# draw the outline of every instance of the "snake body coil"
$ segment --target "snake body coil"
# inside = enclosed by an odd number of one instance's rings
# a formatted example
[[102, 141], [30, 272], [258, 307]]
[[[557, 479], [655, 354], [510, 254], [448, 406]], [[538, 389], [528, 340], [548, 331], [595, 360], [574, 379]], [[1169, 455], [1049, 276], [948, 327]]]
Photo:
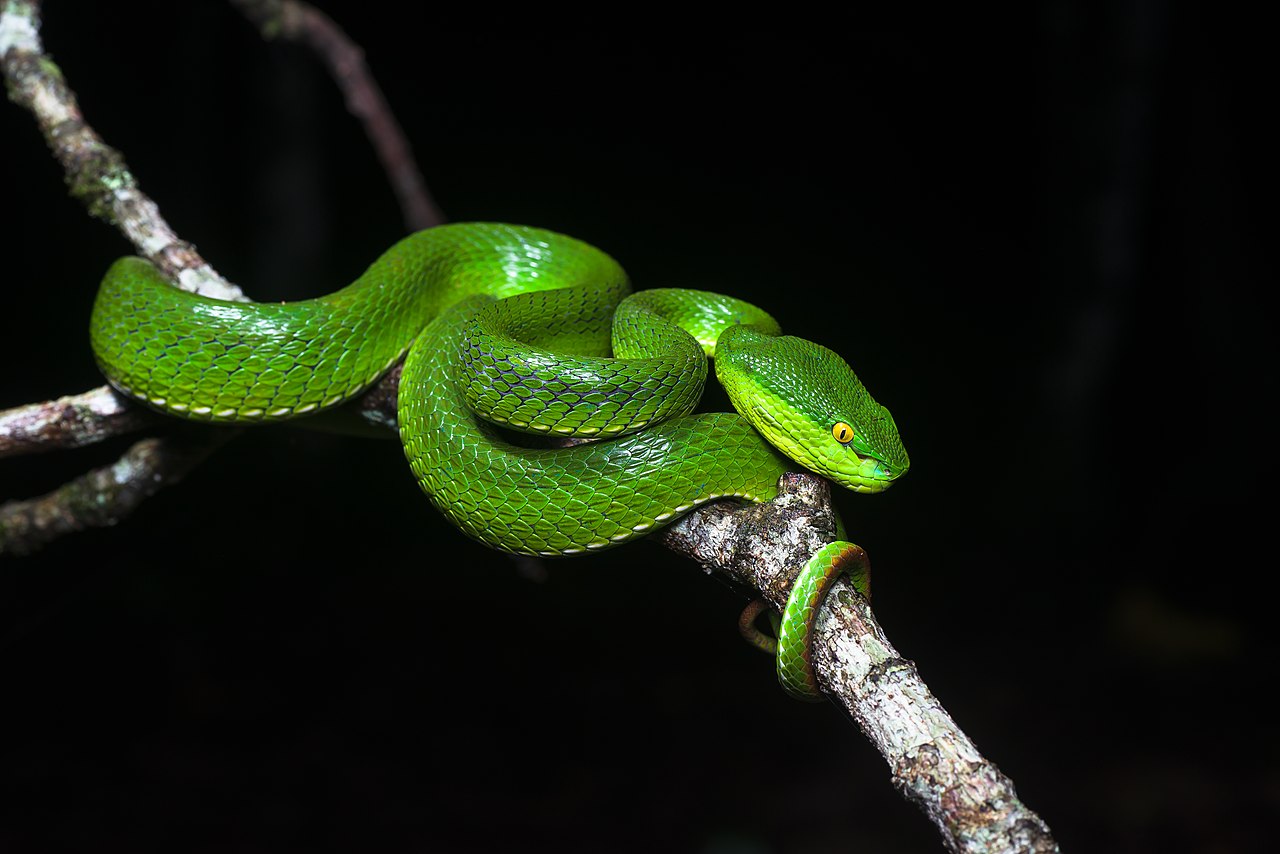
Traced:
[[[354, 283], [325, 297], [287, 304], [225, 302], [176, 290], [144, 259], [121, 258], [104, 277], [91, 320], [91, 342], [101, 370], [116, 388], [154, 408], [187, 419], [228, 422], [278, 421], [335, 407], [364, 390], [406, 353], [398, 404], [400, 434], [411, 469], [433, 503], [467, 534], [499, 550], [556, 557], [613, 546], [650, 532], [702, 503], [725, 496], [766, 502], [792, 459], [857, 492], [885, 489], [909, 465], [893, 422], [836, 354], [811, 342], [779, 335], [772, 317], [740, 300], [699, 291], [666, 289], [630, 295], [627, 276], [612, 258], [587, 244], [552, 232], [497, 224], [457, 224], [419, 232], [395, 244]], [[707, 355], [714, 355], [718, 375], [739, 413], [692, 414], [707, 375]], [[568, 448], [529, 448], [508, 440], [501, 430], [606, 440]]]

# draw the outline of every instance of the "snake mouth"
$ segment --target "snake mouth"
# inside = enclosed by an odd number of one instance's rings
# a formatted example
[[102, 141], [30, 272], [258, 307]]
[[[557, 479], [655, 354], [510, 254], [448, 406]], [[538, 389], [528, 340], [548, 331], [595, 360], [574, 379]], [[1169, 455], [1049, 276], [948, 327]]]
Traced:
[[884, 491], [896, 482], [909, 469], [909, 464], [896, 465], [874, 456], [859, 453], [850, 448], [847, 453], [857, 463], [849, 467], [852, 471], [848, 475], [848, 481], [843, 481], [846, 486], [854, 491], [872, 493]]
[[874, 466], [874, 474], [877, 479], [885, 481], [886, 484], [894, 482], [906, 472], [906, 467], [894, 467], [884, 460], [867, 455], [859, 455], [854, 451], [854, 455], [864, 466], [870, 464]]

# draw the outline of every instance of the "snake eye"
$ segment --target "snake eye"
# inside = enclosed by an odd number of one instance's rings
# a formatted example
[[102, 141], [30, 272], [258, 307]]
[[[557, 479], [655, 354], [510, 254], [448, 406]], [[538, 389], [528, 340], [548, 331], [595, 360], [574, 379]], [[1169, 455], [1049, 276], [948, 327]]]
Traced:
[[844, 422], [838, 422], [832, 426], [832, 436], [839, 442], [844, 445], [849, 444], [854, 437], [854, 432], [852, 427], [848, 424]]

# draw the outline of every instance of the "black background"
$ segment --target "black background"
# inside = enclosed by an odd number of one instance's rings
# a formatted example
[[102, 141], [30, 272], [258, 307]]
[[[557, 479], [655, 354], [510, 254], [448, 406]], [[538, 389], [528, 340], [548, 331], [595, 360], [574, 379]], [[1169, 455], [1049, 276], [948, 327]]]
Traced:
[[[1257, 300], [1274, 278], [1268, 217], [1275, 186], [1271, 49], [1260, 24], [1180, 5], [1123, 0], [1101, 11], [1045, 0], [1007, 16], [813, 22], [806, 33], [682, 35], [676, 21], [634, 37], [627, 12], [602, 33], [488, 31], [498, 18], [451, 31], [437, 18], [374, 3], [321, 2], [363, 47], [448, 217], [539, 224], [589, 240], [620, 259], [640, 287], [691, 286], [733, 293], [768, 307], [788, 330], [838, 349], [900, 424], [913, 470], [888, 494], [838, 498], [852, 533], [874, 560], [877, 616], [951, 713], [1071, 851], [1258, 852], [1280, 805], [1274, 706], [1266, 698], [1274, 667], [1274, 321]], [[396, 444], [266, 428], [248, 433], [118, 527], [63, 539], [33, 558], [0, 560], [0, 850], [648, 850], [713, 852], [940, 851], [933, 827], [892, 789], [883, 760], [836, 710], [786, 700], [767, 661], [736, 639], [738, 595], [652, 543], [548, 566], [535, 578], [451, 530], [418, 493]], [[404, 231], [394, 199], [365, 141], [317, 61], [302, 47], [265, 42], [225, 4], [79, 3], [50, 1], [43, 36], [97, 130], [120, 151], [176, 230], [259, 300], [317, 295], [347, 282]], [[85, 329], [97, 278], [129, 246], [69, 198], [29, 116], [9, 104], [0, 110], [0, 195], [5, 219], [0, 408], [98, 386]], [[0, 499], [35, 496], [128, 447], [124, 440], [100, 448], [0, 461]]]

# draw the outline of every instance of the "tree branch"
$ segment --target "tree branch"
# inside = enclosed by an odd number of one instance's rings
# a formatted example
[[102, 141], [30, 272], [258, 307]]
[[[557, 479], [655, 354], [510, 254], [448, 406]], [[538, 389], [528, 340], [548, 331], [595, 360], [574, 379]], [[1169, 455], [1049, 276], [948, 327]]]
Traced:
[[181, 240], [162, 217], [155, 202], [140, 191], [120, 152], [106, 144], [84, 119], [76, 99], [57, 65], [45, 54], [39, 35], [40, 0], [9, 0], [0, 13], [0, 61], [10, 99], [32, 113], [50, 149], [63, 168], [71, 195], [83, 202], [91, 214], [117, 227], [136, 249], [182, 289], [222, 299], [244, 300], [240, 289], [225, 280], [202, 259], [191, 244]]
[[[844, 708], [889, 764], [895, 785], [934, 821], [949, 851], [970, 854], [998, 852], [1034, 852], [1040, 854], [1059, 851], [1045, 822], [1018, 799], [1012, 782], [981, 754], [931, 693], [912, 662], [900, 657], [875, 619], [868, 602], [845, 580], [838, 581], [819, 612], [814, 633], [814, 666], [819, 685], [832, 700]], [[699, 509], [654, 535], [662, 544], [700, 564], [708, 572], [719, 572], [762, 593], [773, 606], [780, 610], [801, 567], [819, 548], [836, 539], [836, 518], [827, 481], [810, 474], [787, 474], [780, 480], [780, 495], [768, 504], [744, 506], [724, 502]]]
[[238, 431], [210, 431], [197, 438], [183, 437], [148, 438], [137, 442], [115, 463], [89, 472], [38, 498], [0, 504], [0, 553], [27, 554], [62, 536], [89, 528], [115, 525], [161, 488], [176, 483]]
[[411, 232], [441, 224], [446, 219], [430, 195], [402, 130], [365, 62], [364, 53], [327, 15], [303, 0], [230, 0], [268, 39], [281, 37], [307, 45], [321, 58], [343, 95], [349, 111], [359, 119], [384, 168], [402, 211], [406, 227]]
[[26, 405], [0, 412], [0, 458], [28, 453], [86, 446], [109, 438], [134, 432], [160, 422], [158, 416], [133, 404], [105, 385], [83, 393], [62, 397], [56, 400]]

